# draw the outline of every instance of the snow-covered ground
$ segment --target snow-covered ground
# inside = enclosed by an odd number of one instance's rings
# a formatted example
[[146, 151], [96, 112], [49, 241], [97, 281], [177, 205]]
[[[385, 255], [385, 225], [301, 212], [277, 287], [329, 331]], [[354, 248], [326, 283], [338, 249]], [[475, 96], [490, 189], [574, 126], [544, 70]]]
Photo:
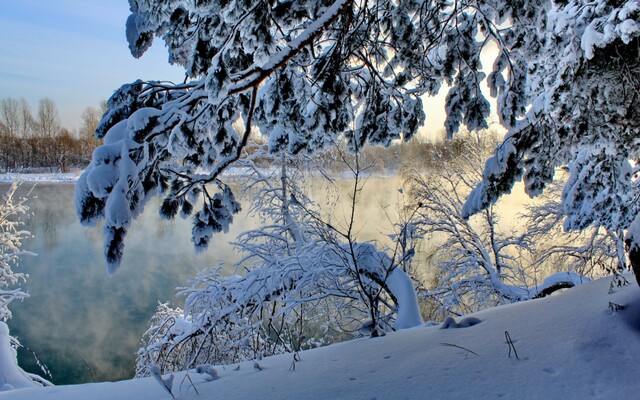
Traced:
[[0, 183], [10, 183], [14, 181], [29, 182], [50, 182], [52, 183], [59, 182], [63, 183], [68, 182], [76, 182], [78, 179], [82, 171], [75, 171], [77, 172], [61, 173], [0, 173]]
[[[73, 182], [72, 183], [77, 182], [83, 171], [74, 171], [76, 172], [62, 173], [0, 173], [0, 183], [10, 183], [14, 181], [29, 182], [63, 183]], [[226, 170], [224, 176], [242, 176], [248, 172], [242, 168], [230, 168], [227, 172]]]
[[[10, 183], [15, 181], [28, 182], [65, 183], [76, 183], [83, 171], [81, 170], [72, 172], [64, 173], [0, 173], [0, 184], [5, 183]], [[229, 177], [239, 177], [247, 175], [249, 172], [247, 168], [239, 167], [230, 167], [222, 175]], [[352, 178], [352, 174], [349, 170], [338, 174], [343, 179], [348, 179]], [[376, 173], [376, 176], [384, 177], [395, 176], [395, 173], [390, 171], [386, 173]], [[320, 174], [317, 170], [315, 173]]]
[[[177, 399], [499, 399], [634, 399], [640, 391], [640, 289], [633, 283], [608, 294], [611, 278], [604, 278], [548, 298], [495, 308], [474, 314], [481, 322], [473, 326], [444, 329], [439, 326], [423, 326], [393, 333], [384, 337], [351, 341], [300, 353], [301, 360], [294, 365], [292, 354], [258, 360], [261, 371], [252, 362], [217, 368], [219, 379], [211, 381], [191, 370], [188, 374], [195, 388], [182, 372], [174, 378], [173, 393]], [[0, 400], [15, 399], [43, 400], [64, 399], [137, 399], [146, 400], [171, 399], [171, 395], [153, 378], [116, 382], [17, 390], [0, 393]], [[518, 358], [510, 351], [505, 332], [512, 339]], [[610, 309], [610, 301], [625, 308], [615, 312]], [[464, 326], [464, 318], [457, 318], [458, 325]], [[627, 274], [630, 283], [636, 280]]]

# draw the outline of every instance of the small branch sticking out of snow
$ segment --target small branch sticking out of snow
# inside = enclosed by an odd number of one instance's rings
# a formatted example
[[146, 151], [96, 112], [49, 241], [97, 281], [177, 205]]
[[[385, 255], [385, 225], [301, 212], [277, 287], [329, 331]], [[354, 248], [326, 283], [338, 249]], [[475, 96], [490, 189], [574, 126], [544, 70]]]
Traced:
[[296, 367], [296, 363], [300, 361], [301, 359], [298, 352], [297, 351], [293, 353], [293, 359], [290, 367], [290, 371], [295, 371]]
[[615, 292], [615, 288], [618, 288], [629, 284], [629, 282], [625, 277], [620, 274], [616, 273], [611, 281], [609, 289], [608, 294], [611, 294]]
[[505, 338], [507, 343], [509, 347], [509, 351], [508, 355], [510, 359], [512, 351], [512, 349], [515, 356], [515, 358], [519, 360], [519, 359], [514, 343], [509, 334], [508, 331], [505, 331]]
[[[199, 395], [200, 394], [190, 376], [188, 372], [187, 372], [183, 378], [183, 379], [180, 386], [180, 390], [182, 391], [182, 386], [184, 383], [184, 381], [188, 379], [190, 383], [197, 395]], [[217, 376], [217, 373], [216, 374]]]
[[625, 309], [625, 306], [623, 305], [611, 302], [609, 302], [609, 308], [611, 311], [612, 312], [616, 312], [621, 311]]
[[441, 343], [441, 345], [445, 346], [454, 347], [466, 351], [465, 358], [467, 357], [469, 353], [474, 355], [479, 356], [479, 354], [469, 349], [459, 345], [448, 343]]
[[172, 387], [174, 378], [174, 374], [170, 374], [168, 378], [163, 378], [161, 374], [160, 369], [157, 365], [150, 365], [149, 368], [151, 374], [158, 383], [171, 395], [174, 400], [175, 398], [172, 392]]

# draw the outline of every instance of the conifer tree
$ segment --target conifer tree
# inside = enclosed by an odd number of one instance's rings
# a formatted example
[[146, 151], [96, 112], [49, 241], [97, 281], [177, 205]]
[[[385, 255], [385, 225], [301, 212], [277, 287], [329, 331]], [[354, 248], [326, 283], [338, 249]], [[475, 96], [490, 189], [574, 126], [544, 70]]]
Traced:
[[[412, 137], [425, 122], [421, 96], [436, 94], [447, 84], [445, 127], [450, 138], [462, 124], [471, 130], [486, 128], [491, 105], [480, 89], [486, 82], [497, 101], [497, 116], [509, 132], [485, 167], [484, 179], [466, 202], [465, 216], [486, 208], [523, 176], [529, 193], [536, 196], [553, 177], [554, 168], [569, 163], [572, 173], [565, 190], [566, 229], [580, 229], [588, 225], [602, 225], [613, 231], [629, 228], [636, 219], [638, 194], [634, 165], [638, 134], [640, 5], [638, 0], [514, 0], [384, 0], [373, 2], [366, 0], [130, 0], [131, 13], [125, 27], [132, 56], [141, 57], [157, 37], [167, 45], [170, 62], [185, 67], [184, 83], [135, 81], [116, 90], [95, 133], [105, 140], [77, 185], [76, 208], [84, 224], [105, 219], [105, 254], [112, 271], [119, 264], [127, 231], [151, 194], [165, 196], [160, 213], [170, 219], [180, 211], [193, 215], [193, 240], [196, 248], [207, 247], [214, 232], [226, 230], [240, 206], [220, 175], [240, 158], [254, 128], [267, 135], [272, 151], [314, 152], [343, 134], [354, 149], [367, 142], [381, 144]], [[633, 265], [640, 269], [640, 233], [630, 228], [628, 238]], [[482, 66], [480, 55], [490, 42], [496, 45], [497, 55], [492, 67]]]

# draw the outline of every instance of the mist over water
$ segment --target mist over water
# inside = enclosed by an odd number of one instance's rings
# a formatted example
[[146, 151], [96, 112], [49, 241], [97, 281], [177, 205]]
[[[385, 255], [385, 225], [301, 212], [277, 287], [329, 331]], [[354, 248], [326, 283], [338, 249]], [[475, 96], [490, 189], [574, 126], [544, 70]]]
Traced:
[[[120, 268], [112, 277], [107, 276], [102, 251], [103, 238], [100, 227], [84, 227], [79, 224], [73, 206], [74, 184], [38, 184], [29, 195], [30, 215], [25, 218], [25, 226], [35, 237], [23, 242], [23, 249], [38, 253], [36, 257], [23, 257], [16, 270], [29, 273], [29, 280], [21, 286], [32, 296], [22, 302], [11, 303], [13, 317], [8, 323], [12, 334], [18, 337], [22, 344], [33, 350], [52, 373], [52, 383], [63, 384], [130, 379], [134, 373], [135, 354], [140, 345], [140, 340], [159, 302], [169, 301], [181, 307], [184, 299], [175, 297], [175, 287], [184, 286], [202, 269], [223, 263], [230, 268], [239, 255], [229, 243], [238, 233], [257, 227], [258, 219], [248, 216], [249, 202], [242, 198], [243, 211], [235, 217], [229, 233], [215, 235], [207, 251], [195, 254], [191, 240], [191, 219], [162, 220], [158, 213], [159, 200], [155, 199], [147, 205], [144, 213], [133, 224], [125, 241], [125, 252]], [[400, 181], [396, 178], [370, 178], [359, 198], [357, 220], [358, 240], [385, 239], [390, 232], [396, 205], [401, 201], [399, 193]], [[346, 220], [348, 192], [352, 181], [346, 180], [336, 184], [344, 200], [332, 208], [332, 222], [338, 226]], [[19, 364], [27, 371], [41, 373], [33, 356], [25, 350], [19, 350]], [[324, 185], [313, 185], [313, 196], [321, 202], [335, 194], [329, 193]], [[18, 194], [26, 194], [33, 186], [24, 182]]]

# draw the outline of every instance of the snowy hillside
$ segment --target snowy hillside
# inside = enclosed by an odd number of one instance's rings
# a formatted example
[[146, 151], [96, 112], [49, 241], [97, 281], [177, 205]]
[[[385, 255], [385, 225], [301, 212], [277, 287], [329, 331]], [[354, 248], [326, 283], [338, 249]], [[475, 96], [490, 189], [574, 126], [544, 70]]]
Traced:
[[[552, 297], [487, 310], [473, 315], [482, 322], [473, 326], [444, 329], [440, 326], [421, 327], [398, 332], [380, 338], [356, 340], [301, 353], [301, 359], [292, 369], [293, 355], [282, 355], [258, 361], [259, 371], [252, 362], [217, 368], [218, 380], [209, 381], [194, 371], [188, 372], [196, 388], [181, 373], [174, 378], [173, 393], [180, 399], [422, 399], [588, 399], [636, 398], [640, 385], [638, 377], [640, 354], [640, 290], [634, 284], [616, 288], [612, 294], [608, 294], [611, 278], [605, 278]], [[0, 400], [13, 399], [45, 400], [60, 399], [171, 399], [169, 393], [153, 378], [117, 382], [18, 390], [0, 393]], [[512, 351], [510, 356], [505, 331], [510, 335], [518, 357]], [[625, 306], [621, 311], [611, 311], [609, 302]], [[458, 325], [465, 325], [465, 318], [457, 318]]]

